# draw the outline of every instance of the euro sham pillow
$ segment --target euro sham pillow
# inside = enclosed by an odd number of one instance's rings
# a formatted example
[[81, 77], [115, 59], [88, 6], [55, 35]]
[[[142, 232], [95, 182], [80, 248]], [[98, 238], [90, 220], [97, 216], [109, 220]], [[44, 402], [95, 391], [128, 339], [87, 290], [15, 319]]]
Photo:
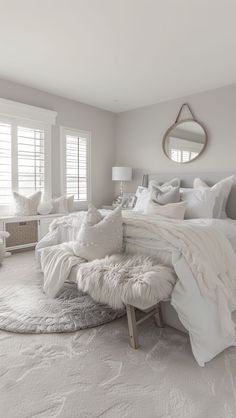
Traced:
[[[107, 215], [99, 222], [100, 217], [96, 208], [90, 206], [79, 231], [77, 239], [73, 244], [73, 250], [75, 255], [83, 258], [89, 261], [102, 258], [109, 255], [122, 252], [123, 246], [123, 229], [122, 222], [121, 207], [117, 208]], [[97, 222], [93, 224], [97, 219], [99, 221]], [[91, 210], [94, 213], [91, 215]]]
[[145, 209], [144, 213], [148, 215], [157, 215], [169, 218], [183, 220], [184, 218], [185, 211], [187, 206], [187, 202], [182, 202], [172, 203], [164, 205], [161, 205], [157, 203], [150, 200], [147, 205]]
[[28, 196], [25, 196], [17, 192], [13, 192], [14, 203], [15, 211], [14, 209], [14, 214], [20, 216], [28, 216], [37, 215], [37, 207], [38, 207], [41, 200], [41, 195], [42, 195], [41, 191], [38, 191]]
[[217, 197], [213, 213], [213, 217], [216, 218], [223, 218], [223, 219], [227, 218], [226, 209], [228, 198], [233, 184], [234, 178], [234, 176], [230, 176], [220, 181], [210, 188], [204, 181], [199, 178], [195, 178], [193, 184], [194, 188], [197, 189], [210, 189], [216, 191], [218, 191], [218, 197]]
[[196, 189], [188, 188], [181, 188], [180, 191], [181, 196], [181, 200], [187, 203], [185, 214], [185, 219], [208, 218], [213, 218], [214, 213], [214, 209], [219, 192], [219, 190], [213, 190], [209, 188]]

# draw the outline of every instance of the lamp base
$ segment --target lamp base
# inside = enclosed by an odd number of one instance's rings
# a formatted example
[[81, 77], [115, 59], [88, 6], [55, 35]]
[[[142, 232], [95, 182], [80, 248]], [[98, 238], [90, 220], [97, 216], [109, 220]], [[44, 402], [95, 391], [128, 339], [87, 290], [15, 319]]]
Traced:
[[117, 206], [122, 204], [123, 200], [124, 189], [123, 187], [123, 183], [121, 180], [120, 185], [120, 194], [115, 200], [113, 203], [114, 206]]
[[119, 196], [113, 201], [112, 206], [117, 206], [121, 205], [123, 200], [123, 196], [119, 195], [121, 196]]

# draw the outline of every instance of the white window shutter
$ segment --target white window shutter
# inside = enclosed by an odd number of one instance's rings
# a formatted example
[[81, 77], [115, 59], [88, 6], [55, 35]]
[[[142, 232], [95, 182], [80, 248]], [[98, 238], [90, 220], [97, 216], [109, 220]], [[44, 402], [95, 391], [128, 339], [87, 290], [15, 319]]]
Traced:
[[18, 126], [17, 135], [17, 143], [18, 165], [18, 191], [24, 195], [28, 195], [32, 193], [37, 190], [44, 192], [45, 178], [45, 137], [44, 130], [36, 129], [25, 127]]
[[75, 200], [82, 201], [88, 201], [88, 139], [89, 138], [77, 135], [66, 134], [65, 139], [66, 144], [65, 148], [66, 154], [66, 168], [65, 172], [66, 182], [66, 195], [74, 195]]
[[11, 203], [12, 189], [12, 173], [11, 175], [12, 169], [12, 142], [11, 125], [6, 123], [0, 123], [0, 205], [8, 205]]

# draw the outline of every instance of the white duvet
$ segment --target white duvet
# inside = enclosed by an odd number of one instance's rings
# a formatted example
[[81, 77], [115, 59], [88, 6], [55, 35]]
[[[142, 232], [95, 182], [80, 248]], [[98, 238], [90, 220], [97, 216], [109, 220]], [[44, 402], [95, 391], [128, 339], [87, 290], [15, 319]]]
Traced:
[[[177, 275], [178, 279], [171, 296], [171, 303], [176, 310], [181, 321], [189, 333], [193, 352], [198, 364], [202, 366], [220, 352], [231, 345], [235, 345], [235, 331], [234, 324], [231, 318], [231, 312], [236, 306], [235, 294], [236, 280], [236, 258], [228, 239], [224, 235], [221, 230], [223, 221], [216, 222], [214, 226], [212, 221], [206, 220], [178, 221], [168, 220], [155, 216], [150, 216], [129, 212], [123, 213], [124, 221], [124, 241], [126, 245], [126, 250], [130, 252], [141, 252], [158, 256], [160, 262], [173, 266]], [[74, 240], [84, 214], [81, 213], [73, 216], [65, 217], [54, 223], [49, 234], [38, 244], [37, 249], [57, 244], [63, 241]]]

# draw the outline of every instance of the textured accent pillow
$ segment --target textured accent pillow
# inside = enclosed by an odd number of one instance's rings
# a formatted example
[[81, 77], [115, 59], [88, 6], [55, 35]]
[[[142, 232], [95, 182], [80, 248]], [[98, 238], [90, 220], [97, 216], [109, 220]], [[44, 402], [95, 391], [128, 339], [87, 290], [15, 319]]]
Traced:
[[180, 201], [180, 196], [179, 187], [167, 186], [158, 186], [153, 184], [150, 189], [151, 195], [151, 199], [155, 202], [163, 205], [171, 203], [176, 203]]
[[37, 213], [37, 208], [40, 202], [41, 198], [41, 191], [38, 191], [28, 196], [27, 197], [17, 192], [13, 192], [14, 201], [15, 205], [15, 215], [26, 216], [36, 215]]
[[217, 198], [216, 201], [213, 213], [213, 217], [216, 218], [227, 218], [226, 209], [228, 198], [233, 184], [234, 176], [230, 176], [230, 177], [224, 179], [215, 184], [214, 186], [210, 188], [206, 183], [199, 178], [195, 178], [193, 184], [194, 188], [197, 189], [203, 189], [205, 188], [218, 191], [219, 193]]
[[164, 205], [161, 205], [150, 200], [147, 205], [145, 209], [144, 213], [148, 215], [158, 215], [169, 218], [178, 219], [184, 219], [184, 216], [187, 204], [186, 202], [182, 202], [172, 203]]
[[216, 202], [219, 192], [217, 189], [213, 190], [210, 188], [195, 189], [191, 188], [181, 188], [180, 191], [181, 196], [181, 200], [187, 202], [187, 206], [185, 214], [185, 219], [206, 218], [214, 218], [213, 213]]
[[91, 212], [93, 211], [92, 217], [94, 221], [94, 208], [90, 207], [81, 226], [77, 239], [73, 245], [73, 250], [76, 255], [90, 261], [102, 258], [109, 255], [122, 252], [123, 242], [123, 229], [122, 222], [121, 207], [117, 208], [106, 216], [99, 222], [91, 226]]

